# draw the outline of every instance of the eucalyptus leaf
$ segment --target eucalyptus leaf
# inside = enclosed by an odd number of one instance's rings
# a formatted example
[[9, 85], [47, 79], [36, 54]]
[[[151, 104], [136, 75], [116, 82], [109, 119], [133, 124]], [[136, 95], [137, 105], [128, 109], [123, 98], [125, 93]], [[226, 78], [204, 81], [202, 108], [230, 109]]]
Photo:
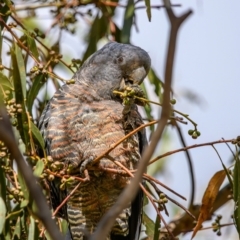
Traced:
[[161, 93], [163, 83], [157, 75], [153, 69], [154, 68], [151, 68], [148, 74], [148, 78], [150, 83], [153, 85], [154, 85], [155, 89], [156, 90], [154, 90], [157, 96], [159, 96], [159, 99], [161, 99], [161, 97], [162, 91]]
[[22, 54], [21, 49], [17, 46], [19, 45], [15, 44], [15, 54], [17, 62], [19, 74], [21, 82], [21, 87], [22, 93], [24, 100], [26, 97], [26, 76], [24, 60]]
[[37, 164], [36, 164], [34, 172], [33, 172], [36, 177], [39, 177], [42, 173], [44, 169], [44, 164], [43, 160], [39, 159], [37, 162]]
[[6, 178], [5, 173], [3, 169], [1, 163], [0, 166], [0, 197], [2, 197], [3, 201], [6, 202]]
[[83, 56], [83, 62], [91, 55], [97, 50], [97, 44], [100, 39], [105, 36], [107, 32], [107, 28], [108, 24], [105, 17], [103, 16], [101, 17], [100, 18], [98, 14], [97, 15], [95, 19], [92, 24], [91, 30], [89, 31], [88, 42], [89, 43], [87, 48]]
[[21, 224], [20, 217], [18, 217], [14, 230], [13, 235], [14, 238], [16, 236], [19, 240], [21, 236]]
[[135, 9], [134, 0], [128, 0], [128, 3], [125, 9], [124, 19], [122, 31], [121, 38], [121, 42], [124, 43], [130, 43], [131, 29], [133, 24], [133, 20], [135, 13]]
[[33, 56], [37, 59], [39, 58], [39, 54], [38, 49], [36, 44], [36, 40], [26, 31], [25, 30], [25, 35], [27, 39], [28, 49], [32, 52]]
[[37, 75], [37, 76], [33, 78], [33, 83], [27, 95], [27, 107], [29, 112], [32, 112], [32, 107], [35, 100], [41, 88], [44, 84], [45, 82], [42, 80], [46, 77], [42, 74], [41, 74]]
[[[146, 103], [144, 106], [144, 109], [146, 114], [149, 121], [153, 120], [152, 112], [152, 108], [150, 104]], [[144, 93], [146, 99], [148, 99], [148, 93], [146, 89], [145, 83], [143, 83], [142, 82], [141, 87]], [[150, 128], [151, 132], [155, 131], [154, 130], [154, 125], [151, 125]]]
[[35, 232], [36, 224], [34, 219], [31, 215], [30, 219], [30, 223], [28, 231], [28, 240], [33, 240], [35, 235]]
[[150, 0], [145, 0], [146, 10], [148, 18], [148, 19], [151, 23], [151, 4]]
[[4, 227], [5, 221], [6, 209], [5, 202], [4, 202], [2, 197], [0, 197], [0, 235], [2, 232]]
[[233, 199], [235, 203], [234, 218], [234, 222], [239, 235], [240, 237], [240, 161], [238, 156], [236, 156], [235, 161], [234, 171], [233, 178]]
[[18, 174], [18, 179], [21, 187], [21, 191], [22, 191], [24, 196], [24, 200], [21, 202], [20, 207], [22, 208], [28, 205], [29, 201], [29, 192], [25, 182], [20, 172]]
[[149, 239], [153, 239], [154, 236], [155, 224], [152, 219], [151, 220], [145, 212], [143, 212], [143, 221], [144, 225], [146, 228], [146, 233]]
[[32, 121], [31, 121], [30, 125], [32, 133], [34, 137], [38, 142], [40, 145], [43, 151], [45, 151], [45, 144], [42, 136], [39, 130]]
[[14, 90], [13, 86], [10, 80], [1, 72], [0, 73], [0, 95], [3, 99], [6, 95], [5, 91], [8, 90], [12, 91], [13, 90]]
[[25, 80], [21, 79], [25, 77], [25, 72], [23, 60], [21, 52], [16, 43], [11, 50], [12, 64], [12, 66], [14, 70], [12, 73], [13, 81], [14, 85], [15, 93], [16, 104], [20, 104], [21, 106], [22, 112], [17, 113], [17, 119], [19, 128], [18, 129], [22, 139], [25, 144], [26, 147], [30, 152], [29, 147], [29, 141], [30, 143], [29, 137], [29, 133], [28, 120], [26, 112], [25, 102], [26, 94], [26, 77]]

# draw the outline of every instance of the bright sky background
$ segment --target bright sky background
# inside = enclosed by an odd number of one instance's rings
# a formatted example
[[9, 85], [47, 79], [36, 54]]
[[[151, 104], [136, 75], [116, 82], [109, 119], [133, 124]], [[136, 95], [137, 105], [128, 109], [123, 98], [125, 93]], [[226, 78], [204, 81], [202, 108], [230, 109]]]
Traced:
[[[240, 1], [236, 0], [230, 1], [223, 0], [219, 1], [215, 0], [208, 1], [198, 0], [193, 0], [177, 1], [171, 3], [181, 3], [182, 7], [175, 8], [175, 12], [181, 13], [188, 9], [192, 9], [193, 13], [182, 26], [177, 43], [177, 49], [174, 70], [174, 83], [173, 88], [177, 96], [177, 100], [176, 109], [189, 114], [191, 118], [197, 122], [201, 135], [197, 141], [188, 136], [187, 132], [191, 125], [186, 126], [182, 125], [186, 141], [188, 145], [213, 141], [223, 138], [228, 139], [234, 138], [240, 134], [239, 120], [240, 114], [238, 107], [240, 100], [240, 30], [239, 26], [240, 22]], [[152, 10], [152, 19], [151, 23], [148, 22], [145, 10], [138, 10], [137, 17], [137, 21], [140, 32], [133, 31], [132, 42], [146, 50], [151, 57], [153, 67], [161, 78], [163, 78], [169, 26], [167, 19], [166, 14], [163, 10]], [[210, 179], [216, 171], [221, 170], [221, 164], [216, 154], [212, 148], [208, 147], [194, 149], [190, 151], [194, 164], [194, 171], [196, 175], [196, 187], [197, 191], [195, 201], [200, 202], [204, 191]], [[175, 156], [168, 159], [167, 166], [167, 173], [160, 177], [161, 181], [188, 198], [190, 195], [189, 176], [186, 161], [184, 154], [175, 154]], [[202, 239], [206, 240], [215, 239], [226, 239], [225, 231], [232, 234], [227, 238], [233, 240], [238, 239], [235, 228], [234, 227], [223, 230], [222, 237], [218, 237], [210, 230], [199, 233], [195, 239]], [[217, 148], [227, 166], [230, 166], [229, 161], [231, 154], [225, 144], [217, 145]], [[180, 147], [177, 136], [175, 131], [170, 130], [171, 140], [168, 149], [172, 150]], [[184, 97], [187, 90], [197, 94], [202, 104], [191, 103]], [[219, 213], [226, 215], [222, 223], [230, 222], [230, 213], [233, 209], [233, 205], [224, 207]], [[192, 236], [188, 234], [181, 239], [188, 240]], [[151, 1], [152, 5], [157, 5], [162, 1]], [[210, 226], [210, 221], [204, 226]]]
[[[174, 69], [174, 82], [173, 87], [177, 100], [176, 109], [189, 114], [192, 119], [197, 122], [201, 135], [197, 140], [193, 140], [186, 132], [193, 126], [189, 125], [181, 125], [188, 145], [219, 140], [223, 137], [228, 140], [240, 135], [239, 119], [240, 115], [238, 107], [240, 100], [240, 16], [239, 12], [240, 6], [240, 0], [207, 0], [176, 0], [171, 2], [183, 5], [174, 9], [178, 14], [192, 8], [193, 13], [181, 27], [178, 41]], [[152, 61], [152, 65], [161, 79], [164, 75], [164, 69], [167, 46], [169, 26], [164, 10], [152, 10], [152, 22], [148, 22], [146, 13], [144, 9], [137, 11], [137, 22], [140, 32], [132, 31], [132, 43], [148, 51]], [[204, 191], [210, 179], [215, 172], [222, 169], [221, 163], [213, 149], [209, 147], [192, 149], [190, 152], [193, 160], [196, 179], [196, 193], [195, 202], [200, 203]], [[164, 175], [159, 176], [162, 182], [188, 198], [190, 197], [190, 189], [188, 167], [184, 154], [176, 154], [167, 159], [166, 168], [167, 170]], [[78, 30], [79, 38], [67, 36], [62, 46], [63, 51], [79, 59], [85, 46], [82, 40], [85, 28], [83, 23]], [[211, 240], [215, 239], [224, 240], [228, 239], [233, 240], [238, 239], [235, 227], [223, 229], [221, 238], [210, 230], [204, 231], [198, 233], [196, 240]], [[169, 128], [170, 141], [161, 144], [165, 151], [173, 150], [181, 147], [176, 131]], [[229, 161], [231, 154], [224, 143], [216, 146], [227, 167], [231, 165]], [[230, 204], [219, 211], [225, 216], [221, 223], [231, 222], [230, 216], [234, 206]], [[185, 94], [189, 91], [197, 95], [201, 104], [187, 100]], [[123, 10], [120, 10], [117, 18], [117, 22], [121, 27]], [[151, 5], [160, 5], [161, 1], [151, 0]], [[180, 239], [189, 240], [192, 236], [188, 234]], [[49, 26], [43, 18], [43, 28], [49, 28]], [[57, 34], [53, 31], [49, 33], [54, 37]], [[188, 203], [176, 199], [186, 206]], [[212, 222], [209, 222], [203, 226], [210, 226]], [[173, 209], [178, 212], [178, 207]], [[155, 212], [151, 211], [151, 217]]]

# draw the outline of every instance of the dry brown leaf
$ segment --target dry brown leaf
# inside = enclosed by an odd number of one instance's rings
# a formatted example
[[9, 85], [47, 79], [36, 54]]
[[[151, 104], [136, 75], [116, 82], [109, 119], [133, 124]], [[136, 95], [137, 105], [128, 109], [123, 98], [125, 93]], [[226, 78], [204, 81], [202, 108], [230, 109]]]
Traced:
[[202, 199], [202, 204], [200, 212], [197, 223], [193, 231], [192, 238], [190, 239], [193, 239], [196, 234], [201, 227], [202, 223], [208, 219], [211, 213], [213, 205], [215, 201], [217, 195], [219, 191], [219, 189], [223, 182], [225, 178], [226, 174], [225, 170], [221, 170], [221, 171], [216, 172], [209, 182], [209, 183]]

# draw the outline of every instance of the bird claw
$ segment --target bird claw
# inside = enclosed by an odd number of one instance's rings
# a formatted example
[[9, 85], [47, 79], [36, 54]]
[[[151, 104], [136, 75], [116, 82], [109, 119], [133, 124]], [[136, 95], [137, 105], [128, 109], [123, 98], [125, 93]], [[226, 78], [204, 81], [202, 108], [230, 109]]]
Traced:
[[92, 163], [95, 158], [95, 157], [92, 156], [90, 157], [86, 160], [83, 161], [80, 167], [80, 174], [83, 174], [85, 176], [86, 180], [90, 180], [89, 174], [88, 173], [87, 166], [92, 164]]
[[86, 181], [90, 181], [90, 177], [87, 169], [84, 170], [85, 179]]

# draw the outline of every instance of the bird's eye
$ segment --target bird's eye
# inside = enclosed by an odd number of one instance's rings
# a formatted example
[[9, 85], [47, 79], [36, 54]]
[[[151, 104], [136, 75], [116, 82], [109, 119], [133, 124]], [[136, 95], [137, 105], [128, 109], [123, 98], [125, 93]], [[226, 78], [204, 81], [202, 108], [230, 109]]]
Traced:
[[121, 57], [118, 57], [118, 62], [121, 63], [123, 62], [123, 57], [119, 56]]

